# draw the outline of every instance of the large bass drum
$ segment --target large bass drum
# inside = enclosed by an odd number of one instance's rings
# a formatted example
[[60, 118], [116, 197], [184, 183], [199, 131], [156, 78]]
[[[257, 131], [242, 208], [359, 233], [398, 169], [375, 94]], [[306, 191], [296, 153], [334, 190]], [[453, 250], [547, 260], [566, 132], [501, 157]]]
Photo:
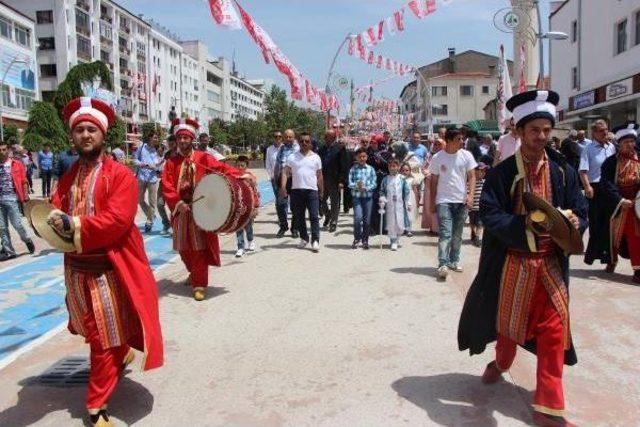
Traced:
[[259, 194], [254, 183], [218, 173], [212, 173], [203, 177], [194, 190], [192, 210], [196, 225], [204, 231], [218, 233], [232, 233], [242, 229], [257, 215], [259, 206]]

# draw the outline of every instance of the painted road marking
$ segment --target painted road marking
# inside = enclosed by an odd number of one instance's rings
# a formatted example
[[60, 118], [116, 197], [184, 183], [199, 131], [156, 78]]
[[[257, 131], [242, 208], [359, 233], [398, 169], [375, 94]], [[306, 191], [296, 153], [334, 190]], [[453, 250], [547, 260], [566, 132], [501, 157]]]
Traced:
[[[44, 255], [32, 257], [28, 261], [0, 270], [0, 370], [24, 353], [36, 347], [66, 327], [68, 316], [64, 301], [65, 291], [62, 263], [63, 257], [60, 252], [51, 252]], [[174, 259], [178, 257], [172, 248], [172, 238], [156, 233], [144, 236], [145, 249], [153, 271], [156, 275]], [[262, 207], [275, 199], [270, 181], [260, 181], [258, 185]]]

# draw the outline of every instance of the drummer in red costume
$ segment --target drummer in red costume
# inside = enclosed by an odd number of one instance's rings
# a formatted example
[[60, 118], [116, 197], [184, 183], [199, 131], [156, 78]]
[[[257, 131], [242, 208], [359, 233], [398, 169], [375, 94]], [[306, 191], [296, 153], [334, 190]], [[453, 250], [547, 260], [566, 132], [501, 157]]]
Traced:
[[194, 299], [199, 302], [205, 299], [208, 282], [208, 265], [220, 266], [220, 251], [218, 237], [215, 233], [205, 232], [196, 225], [191, 209], [191, 205], [196, 184], [207, 174], [211, 172], [216, 172], [242, 179], [252, 180], [256, 179], [250, 174], [243, 174], [238, 170], [217, 160], [211, 155], [205, 152], [195, 151], [193, 145], [199, 126], [195, 120], [189, 119], [175, 119], [172, 124], [172, 131], [176, 138], [178, 153], [166, 162], [162, 177], [162, 189], [165, 201], [172, 213], [173, 235], [173, 244], [174, 250], [178, 251], [189, 273], [186, 284], [192, 286]]
[[116, 121], [113, 109], [101, 100], [89, 98], [76, 98], [65, 107], [63, 114], [70, 127], [73, 143], [79, 153], [79, 160], [61, 178], [51, 202], [57, 209], [50, 213], [51, 224], [60, 234], [72, 239], [76, 251], [65, 253], [64, 260], [65, 284], [67, 289], [66, 304], [69, 311], [69, 330], [74, 334], [82, 335], [90, 346], [90, 359], [91, 365], [86, 403], [92, 425], [101, 427], [112, 426], [106, 408], [125, 366], [133, 360], [132, 348], [145, 353], [142, 366], [145, 371], [163, 365], [163, 345], [159, 320], [157, 286], [144, 250], [142, 237], [134, 222], [137, 209], [137, 189], [135, 177], [128, 168], [114, 161], [104, 153], [104, 140], [108, 129]]
[[640, 221], [634, 208], [639, 201], [636, 199], [640, 190], [640, 162], [636, 147], [637, 132], [638, 126], [635, 122], [614, 129], [619, 148], [617, 154], [608, 158], [602, 165], [602, 184], [606, 215], [609, 220], [607, 226], [610, 238], [610, 258], [611, 262], [607, 267], [607, 271], [613, 273], [618, 261], [618, 255], [630, 259], [634, 274], [632, 280], [634, 284], [640, 284]]

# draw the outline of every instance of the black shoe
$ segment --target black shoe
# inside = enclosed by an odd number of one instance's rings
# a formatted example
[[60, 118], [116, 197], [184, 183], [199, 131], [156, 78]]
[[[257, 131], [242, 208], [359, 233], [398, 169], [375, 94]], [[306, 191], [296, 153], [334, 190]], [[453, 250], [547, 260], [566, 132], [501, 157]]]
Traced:
[[278, 238], [283, 238], [287, 230], [286, 228], [280, 228], [277, 233], [276, 236]]
[[331, 233], [335, 232], [337, 228], [336, 224], [330, 224], [328, 232], [329, 231]]
[[481, 240], [477, 237], [479, 236], [474, 236], [472, 240], [472, 244], [476, 247], [478, 247], [478, 248], [482, 246]]
[[358, 240], [354, 240], [352, 244], [352, 248], [355, 249], [357, 249], [360, 243], [360, 241]]
[[364, 241], [362, 244], [362, 248], [365, 250], [369, 250], [369, 245], [368, 241]]
[[330, 224], [330, 219], [328, 216], [323, 223], [323, 228], [325, 228], [329, 226]]
[[25, 243], [28, 249], [30, 254], [33, 254], [35, 251], [35, 246], [32, 240], [29, 240], [26, 242]]
[[292, 238], [299, 238], [299, 234], [298, 230], [292, 230], [291, 234]]
[[11, 254], [3, 253], [1, 254], [0, 255], [0, 262], [9, 260], [14, 259], [18, 256], [15, 254]]
[[413, 233], [410, 231], [406, 231], [405, 236], [409, 238], [413, 237]]
[[151, 232], [152, 228], [152, 224], [148, 223], [146, 223], [144, 229], [145, 233], [147, 233]]

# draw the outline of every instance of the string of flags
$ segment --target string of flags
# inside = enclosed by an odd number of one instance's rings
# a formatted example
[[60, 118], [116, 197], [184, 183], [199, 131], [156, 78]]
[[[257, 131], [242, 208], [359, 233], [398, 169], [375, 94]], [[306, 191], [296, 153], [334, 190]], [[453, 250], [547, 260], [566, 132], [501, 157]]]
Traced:
[[[299, 100], [304, 100], [323, 111], [328, 111], [334, 109], [340, 110], [340, 103], [337, 96], [318, 89], [307, 79], [303, 75], [275, 43], [266, 30], [260, 26], [240, 4], [237, 0], [211, 0], [210, 0], [209, 4], [214, 21], [219, 25], [228, 29], [240, 29], [243, 25], [249, 35], [262, 53], [265, 63], [270, 64], [272, 60], [274, 65], [288, 79], [292, 99]], [[235, 4], [239, 15], [232, 5]]]
[[364, 45], [362, 34], [358, 34], [349, 38], [348, 54], [353, 56], [357, 53], [357, 57], [369, 64], [374, 66], [378, 69], [384, 69], [393, 73], [398, 76], [403, 76], [407, 74], [415, 72], [415, 68], [411, 65], [405, 64], [387, 57], [380, 54], [376, 54], [373, 50], [368, 50]]

